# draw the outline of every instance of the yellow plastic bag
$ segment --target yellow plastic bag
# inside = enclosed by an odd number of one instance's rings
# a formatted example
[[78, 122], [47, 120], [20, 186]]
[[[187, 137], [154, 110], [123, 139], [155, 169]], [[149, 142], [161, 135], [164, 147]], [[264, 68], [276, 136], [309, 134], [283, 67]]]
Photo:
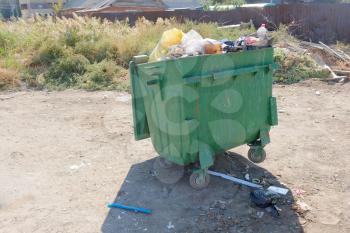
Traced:
[[157, 45], [153, 50], [149, 58], [149, 62], [156, 61], [166, 56], [168, 52], [170, 46], [172, 46], [180, 43], [184, 34], [182, 31], [176, 28], [174, 28], [163, 32], [163, 33], [161, 38]]

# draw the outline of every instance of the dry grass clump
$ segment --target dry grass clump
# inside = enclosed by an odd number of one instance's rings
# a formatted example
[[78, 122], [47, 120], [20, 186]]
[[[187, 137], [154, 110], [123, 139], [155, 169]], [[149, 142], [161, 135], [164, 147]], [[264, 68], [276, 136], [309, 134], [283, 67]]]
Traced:
[[16, 89], [17, 88], [20, 86], [19, 75], [16, 71], [0, 68], [0, 90]]

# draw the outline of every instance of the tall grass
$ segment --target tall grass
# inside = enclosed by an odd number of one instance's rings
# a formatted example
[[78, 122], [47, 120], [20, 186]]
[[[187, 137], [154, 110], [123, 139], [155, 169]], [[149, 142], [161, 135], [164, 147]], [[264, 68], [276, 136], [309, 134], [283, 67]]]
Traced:
[[[200, 23], [189, 21], [180, 23], [173, 19], [159, 19], [154, 23], [141, 18], [134, 26], [130, 27], [127, 21], [118, 21], [114, 22], [93, 18], [75, 17], [69, 19], [65, 18], [58, 18], [54, 22], [53, 18], [38, 18], [28, 20], [20, 19], [16, 21], [0, 22], [0, 89], [14, 89], [20, 87], [21, 83], [31, 88], [46, 88], [50, 89], [81, 88], [91, 90], [129, 90], [129, 83], [127, 75], [128, 64], [134, 55], [149, 54], [156, 45], [164, 31], [175, 27], [186, 32], [192, 29], [197, 30], [204, 38], [236, 40], [239, 36], [252, 33], [256, 29], [218, 29], [218, 25], [214, 23]], [[282, 70], [276, 73], [277, 81], [290, 82], [319, 75], [313, 71], [314, 65], [308, 58], [292, 57], [282, 51], [276, 52], [276, 61], [281, 64]], [[286, 28], [282, 28], [273, 35], [277, 41], [287, 40], [292, 41], [296, 39], [288, 35]], [[305, 65], [308, 69], [304, 70]]]
[[160, 19], [154, 23], [141, 19], [132, 27], [125, 21], [110, 22], [110, 21], [75, 16], [74, 18], [59, 18], [55, 21], [51, 18], [39, 18], [26, 20], [20, 19], [16, 21], [0, 22], [0, 68], [19, 75], [13, 77], [18, 79], [15, 83], [22, 81], [29, 87], [54, 89], [59, 88], [108, 89], [128, 90], [129, 86], [126, 79], [128, 64], [132, 57], [139, 54], [149, 54], [157, 43], [163, 31], [175, 27], [187, 32], [191, 29], [195, 29], [204, 37], [216, 39], [230, 38], [235, 39], [244, 34], [252, 32], [248, 29], [242, 31], [237, 29], [218, 29], [215, 23], [204, 24], [188, 21], [184, 23], [178, 23], [175, 19], [165, 20]]

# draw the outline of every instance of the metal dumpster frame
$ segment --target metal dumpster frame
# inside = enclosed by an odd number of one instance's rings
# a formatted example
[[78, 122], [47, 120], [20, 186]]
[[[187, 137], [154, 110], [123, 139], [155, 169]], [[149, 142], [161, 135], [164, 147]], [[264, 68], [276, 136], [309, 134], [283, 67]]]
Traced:
[[154, 148], [163, 158], [180, 165], [186, 165], [200, 161], [200, 169], [193, 173], [194, 179], [198, 184], [190, 185], [201, 188], [206, 185], [207, 169], [213, 165], [215, 155], [243, 144], [249, 144], [248, 158], [254, 162], [261, 162], [267, 157], [263, 147], [270, 142], [269, 132], [271, 127], [278, 124], [276, 100], [272, 95], [272, 76], [275, 65], [273, 58], [273, 47], [254, 50], [223, 54], [197, 56], [147, 63], [147, 56], [136, 56], [130, 63], [130, 75], [132, 90], [132, 102], [135, 140], [139, 140], [151, 137]]

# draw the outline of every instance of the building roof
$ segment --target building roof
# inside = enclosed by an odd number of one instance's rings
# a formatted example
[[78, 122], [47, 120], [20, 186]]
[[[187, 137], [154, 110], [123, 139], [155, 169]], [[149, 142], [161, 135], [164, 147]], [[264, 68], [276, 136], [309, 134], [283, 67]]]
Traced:
[[193, 9], [202, 8], [202, 5], [200, 0], [162, 0], [162, 1], [166, 6], [169, 9]]

